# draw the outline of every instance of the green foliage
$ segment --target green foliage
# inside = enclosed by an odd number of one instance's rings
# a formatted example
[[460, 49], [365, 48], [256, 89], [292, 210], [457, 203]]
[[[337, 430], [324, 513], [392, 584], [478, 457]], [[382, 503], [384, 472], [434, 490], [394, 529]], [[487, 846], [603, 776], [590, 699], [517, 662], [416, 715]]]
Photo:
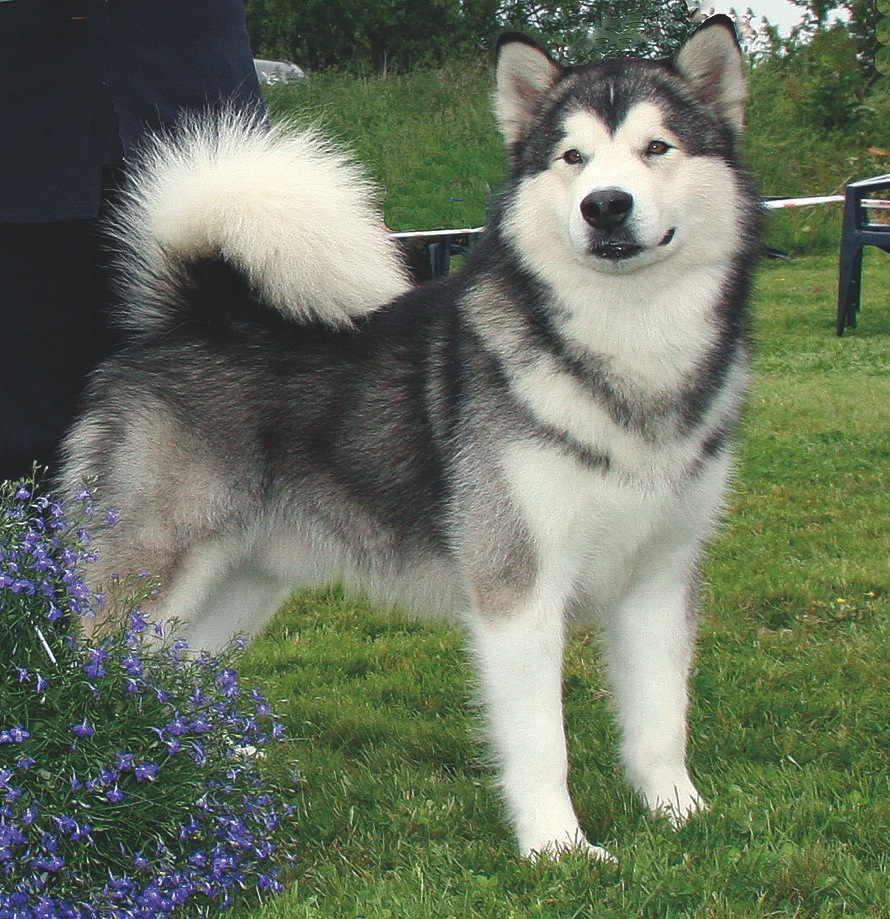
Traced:
[[576, 63], [608, 56], [667, 57], [693, 29], [686, 0], [641, 3], [628, 0], [574, 0], [560, 4], [530, 2], [526, 0], [505, 0], [500, 5], [498, 23], [503, 26], [533, 34], [564, 59]]
[[[867, 89], [866, 68], [857, 51], [856, 40], [840, 25], [817, 32], [809, 43], [788, 47], [754, 64], [749, 77], [749, 109], [746, 142], [747, 158], [764, 195], [826, 195], [840, 192], [849, 181], [886, 172], [890, 138], [890, 97], [879, 84]], [[836, 249], [839, 241], [841, 213], [838, 206], [774, 214], [770, 219], [770, 242], [781, 249], [794, 252]]]
[[865, 112], [863, 108], [866, 86], [863, 65], [857, 54], [856, 43], [842, 25], [836, 24], [830, 28], [817, 32], [808, 43], [800, 46], [791, 54], [776, 56], [760, 65], [759, 69], [776, 72], [781, 79], [784, 92], [794, 107], [797, 121], [804, 126], [819, 131], [846, 130], [857, 127]]
[[473, 15], [464, 20], [459, 0], [386, 0], [371, 4], [358, 0], [346, 0], [336, 3], [317, 0], [247, 0], [248, 26], [255, 52], [262, 56], [292, 60], [309, 69], [341, 68], [403, 71], [415, 66], [440, 63], [452, 54], [468, 56], [480, 46], [466, 27], [476, 19], [481, 4], [471, 5]]
[[789, 0], [802, 9], [803, 21], [791, 42], [798, 45], [816, 36], [828, 27], [829, 16], [839, 14], [844, 17], [843, 31], [852, 39], [865, 76], [863, 88], [871, 86], [877, 76], [876, 59], [879, 48], [879, 38], [878, 31], [880, 3], [875, 0], [807, 0]]
[[493, 47], [497, 35], [505, 29], [518, 29], [541, 37], [556, 52], [576, 61], [611, 53], [663, 57], [672, 51], [691, 29], [685, 0], [633, 3], [628, 0], [572, 0], [562, 3], [541, 3], [524, 0], [384, 0], [372, 4], [356, 0], [343, 0], [335, 5], [324, 0], [247, 0], [248, 25], [254, 49], [259, 56], [290, 59], [311, 70], [333, 68], [401, 72], [420, 66], [439, 66], [447, 60], [476, 60]]

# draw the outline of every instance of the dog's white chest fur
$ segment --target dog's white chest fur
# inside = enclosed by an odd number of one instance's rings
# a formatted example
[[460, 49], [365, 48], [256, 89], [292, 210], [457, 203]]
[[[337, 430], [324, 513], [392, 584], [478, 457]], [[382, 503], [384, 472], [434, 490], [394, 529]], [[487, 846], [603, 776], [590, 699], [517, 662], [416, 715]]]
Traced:
[[699, 542], [712, 527], [723, 496], [730, 466], [728, 458], [713, 460], [695, 483], [679, 489], [666, 477], [640, 481], [621, 480], [620, 474], [588, 468], [576, 459], [553, 448], [518, 443], [504, 453], [503, 466], [516, 506], [520, 508], [536, 550], [543, 578], [572, 586], [575, 595], [564, 599], [583, 599], [600, 609], [614, 605], [634, 579], [637, 567], [643, 556], [657, 554], [661, 545], [675, 547], [686, 531], [690, 542]]

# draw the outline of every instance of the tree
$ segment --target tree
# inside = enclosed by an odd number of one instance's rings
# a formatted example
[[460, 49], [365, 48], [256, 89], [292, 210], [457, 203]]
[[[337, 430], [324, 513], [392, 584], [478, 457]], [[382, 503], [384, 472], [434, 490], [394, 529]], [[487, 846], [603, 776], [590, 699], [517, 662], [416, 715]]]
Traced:
[[836, 0], [790, 0], [797, 6], [804, 10], [804, 19], [799, 35], [807, 40], [830, 28], [829, 20], [832, 13], [840, 12], [847, 23], [846, 29], [855, 42], [856, 53], [862, 65], [862, 76], [865, 82], [863, 89], [869, 88], [877, 78], [878, 74], [876, 63], [879, 47], [877, 28], [879, 16], [878, 0], [847, 0], [843, 3]]
[[335, 5], [328, 0], [247, 0], [248, 26], [255, 51], [259, 56], [289, 59], [311, 69], [364, 66], [402, 70], [424, 64], [438, 65], [448, 59], [477, 59], [492, 47], [498, 34], [506, 29], [520, 30], [539, 37], [553, 51], [569, 60], [580, 61], [609, 54], [655, 57], [669, 55], [691, 30], [690, 11], [698, 7], [683, 0], [566, 0], [562, 2], [536, 2], [532, 0], [379, 0], [372, 4], [362, 0], [340, 0]]
[[[337, 4], [325, 0], [247, 0], [247, 22], [255, 52], [261, 56], [292, 60], [309, 69], [370, 66], [376, 69], [406, 70], [416, 65], [441, 63], [450, 56], [466, 57], [471, 53], [469, 26], [482, 28], [496, 2], [492, 0], [474, 0], [464, 3], [459, 0], [378, 0], [374, 4], [359, 0], [338, 0]], [[484, 34], [484, 40], [489, 43], [491, 34]]]
[[678, 47], [693, 28], [691, 13], [698, 8], [682, 0], [638, 3], [627, 0], [570, 0], [564, 3], [535, 2], [531, 0], [503, 0], [498, 9], [499, 22], [506, 27], [519, 29], [539, 36], [565, 59], [576, 62], [608, 56], [665, 57]]

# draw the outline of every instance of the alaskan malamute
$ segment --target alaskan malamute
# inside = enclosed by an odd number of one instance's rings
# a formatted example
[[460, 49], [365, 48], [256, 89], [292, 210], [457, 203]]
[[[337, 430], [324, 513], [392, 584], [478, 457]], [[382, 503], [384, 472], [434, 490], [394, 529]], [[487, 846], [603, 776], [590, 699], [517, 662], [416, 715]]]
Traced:
[[748, 382], [747, 298], [758, 249], [759, 200], [737, 160], [745, 96], [744, 66], [730, 19], [709, 19], [669, 61], [613, 60], [566, 68], [521, 34], [506, 35], [498, 45], [495, 108], [509, 157], [509, 173], [483, 238], [459, 273], [441, 282], [410, 290], [394, 243], [382, 228], [362, 171], [315, 134], [232, 116], [199, 120], [156, 142], [135, 174], [117, 223], [130, 346], [96, 372], [82, 417], [67, 440], [62, 489], [96, 476], [101, 505], [118, 510], [119, 523], [93, 535], [100, 558], [94, 578], [148, 568], [161, 578], [158, 615], [179, 618], [193, 647], [216, 647], [235, 633], [256, 634], [292, 586], [332, 580], [427, 610], [456, 612], [466, 624], [508, 813], [524, 855], [578, 848], [607, 857], [585, 839], [568, 794], [561, 672], [566, 632], [574, 621], [594, 616], [601, 622], [627, 777], [648, 807], [680, 822], [704, 805], [686, 768], [687, 679], [692, 661], [701, 555], [720, 515], [731, 467], [730, 448]]

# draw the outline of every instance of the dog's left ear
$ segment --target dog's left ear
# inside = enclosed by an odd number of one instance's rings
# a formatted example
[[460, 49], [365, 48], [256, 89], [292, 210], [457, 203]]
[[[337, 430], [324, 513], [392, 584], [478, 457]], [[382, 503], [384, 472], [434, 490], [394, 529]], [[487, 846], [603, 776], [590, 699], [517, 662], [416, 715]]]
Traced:
[[560, 77], [564, 68], [550, 57], [544, 50], [528, 37], [519, 33], [508, 33], [500, 37], [497, 46], [496, 83], [495, 94], [495, 111], [501, 131], [509, 146], [519, 141], [537, 117], [541, 109], [544, 96]]
[[686, 80], [696, 97], [709, 106], [720, 119], [738, 131], [743, 129], [745, 102], [747, 93], [745, 64], [732, 20], [723, 14], [709, 17], [698, 30], [689, 37], [672, 59], [673, 68]]

